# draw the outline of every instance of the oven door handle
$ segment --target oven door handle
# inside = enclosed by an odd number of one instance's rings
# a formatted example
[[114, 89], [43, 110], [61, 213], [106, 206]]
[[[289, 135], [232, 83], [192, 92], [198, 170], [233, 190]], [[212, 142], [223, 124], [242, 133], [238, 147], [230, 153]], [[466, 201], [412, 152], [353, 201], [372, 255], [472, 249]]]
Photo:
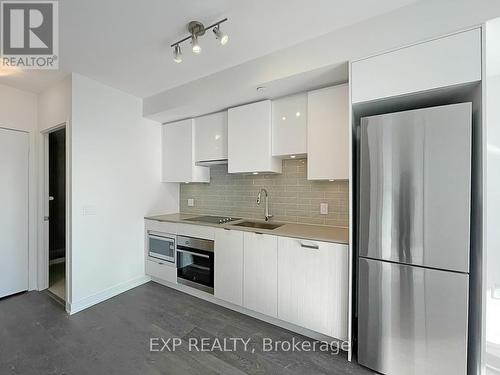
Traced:
[[210, 256], [203, 254], [198, 253], [190, 251], [177, 248], [177, 251], [180, 252], [204, 258], [210, 258]]

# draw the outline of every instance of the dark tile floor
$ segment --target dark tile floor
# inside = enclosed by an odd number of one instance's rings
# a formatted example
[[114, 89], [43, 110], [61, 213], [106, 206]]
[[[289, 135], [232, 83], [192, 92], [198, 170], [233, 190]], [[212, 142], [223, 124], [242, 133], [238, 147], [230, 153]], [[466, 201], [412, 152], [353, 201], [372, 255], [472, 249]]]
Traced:
[[[368, 370], [348, 362], [344, 354], [335, 355], [327, 352], [305, 352], [263, 351], [263, 338], [267, 337], [273, 340], [308, 340], [304, 337], [238, 313], [151, 282], [122, 294], [105, 302], [72, 316], [68, 316], [57, 302], [45, 293], [29, 292], [0, 300], [0, 374], [42, 375], [47, 374], [115, 374], [120, 375], [169, 374], [371, 374]], [[209, 347], [218, 338], [223, 344], [223, 338], [239, 337], [250, 341], [246, 352], [242, 343], [238, 344], [234, 352], [215, 351], [211, 352], [194, 351], [196, 347], [202, 349], [201, 339], [206, 337]], [[180, 338], [181, 344], [173, 351], [150, 351], [151, 338]], [[158, 350], [164, 344], [160, 343], [153, 348]], [[189, 351], [189, 341], [193, 344]]]

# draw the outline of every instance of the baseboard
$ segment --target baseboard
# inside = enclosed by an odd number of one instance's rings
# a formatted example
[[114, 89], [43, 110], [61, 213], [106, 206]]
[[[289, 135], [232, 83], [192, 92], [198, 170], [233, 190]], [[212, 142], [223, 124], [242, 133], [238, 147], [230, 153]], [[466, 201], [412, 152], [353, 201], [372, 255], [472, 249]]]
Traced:
[[68, 314], [72, 315], [95, 305], [120, 294], [150, 281], [152, 279], [148, 276], [142, 276], [131, 280], [117, 285], [98, 293], [75, 302], [69, 303], [67, 305], [67, 310]]

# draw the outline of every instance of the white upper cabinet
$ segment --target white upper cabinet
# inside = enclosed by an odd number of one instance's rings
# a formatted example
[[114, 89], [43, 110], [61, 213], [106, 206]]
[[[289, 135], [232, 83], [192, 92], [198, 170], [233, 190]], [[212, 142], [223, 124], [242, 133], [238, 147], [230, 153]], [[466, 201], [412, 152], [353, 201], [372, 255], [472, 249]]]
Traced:
[[356, 103], [374, 100], [443, 87], [477, 81], [481, 80], [481, 31], [479, 28], [464, 32], [403, 48], [394, 51], [358, 61], [352, 63], [352, 102]]
[[347, 340], [349, 287], [348, 282], [348, 246], [339, 244], [279, 237], [278, 242], [278, 318], [323, 334], [345, 341]]
[[228, 153], [227, 149], [228, 145], [227, 140], [227, 111], [220, 112], [200, 117], [194, 119], [195, 125], [195, 160], [197, 165], [207, 165], [219, 163], [227, 163]]
[[272, 107], [270, 99], [258, 102], [228, 109], [228, 173], [254, 173], [261, 172], [282, 173], [282, 161], [272, 156]]
[[349, 178], [349, 115], [349, 98], [348, 85], [345, 84], [308, 92], [307, 148], [308, 157], [307, 161], [308, 175], [308, 180], [344, 180]]
[[303, 93], [295, 95], [289, 96], [272, 101], [272, 155], [278, 157], [285, 157], [293, 155], [304, 157], [307, 152], [307, 93]]
[[210, 169], [206, 167], [195, 166], [194, 149], [194, 134], [195, 136], [194, 121], [191, 119], [170, 123], [162, 126], [162, 182], [210, 182]]

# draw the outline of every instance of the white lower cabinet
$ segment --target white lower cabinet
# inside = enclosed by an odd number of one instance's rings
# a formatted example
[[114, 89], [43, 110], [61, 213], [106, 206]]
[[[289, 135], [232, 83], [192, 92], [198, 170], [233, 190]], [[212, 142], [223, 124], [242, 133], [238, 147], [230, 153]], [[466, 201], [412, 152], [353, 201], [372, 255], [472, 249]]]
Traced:
[[[347, 340], [348, 322], [348, 245], [306, 240], [234, 230], [198, 226], [203, 229], [210, 229], [212, 236], [203, 236], [215, 239], [214, 296], [219, 299], [316, 332], [345, 341]], [[154, 261], [147, 257], [146, 249], [146, 274], [158, 280], [176, 283], [177, 277], [175, 264], [159, 261]], [[177, 224], [177, 234], [184, 233], [181, 229], [194, 227], [193, 225]], [[155, 221], [146, 221], [146, 229], [151, 229], [151, 224]]]
[[277, 245], [278, 240], [276, 236], [248, 232], [244, 232], [244, 252], [243, 305], [244, 307], [269, 316], [277, 317], [277, 286], [278, 253]]
[[215, 260], [214, 293], [215, 297], [228, 302], [238, 305], [243, 305], [243, 232], [232, 230], [216, 229], [215, 234]]
[[347, 340], [348, 312], [348, 245], [303, 240], [292, 238], [278, 237], [278, 318], [296, 325], [342, 340]]
[[146, 261], [145, 268], [146, 274], [152, 277], [165, 281], [173, 283], [177, 283], [177, 270], [175, 264], [170, 264], [167, 262], [158, 262], [147, 259]]

